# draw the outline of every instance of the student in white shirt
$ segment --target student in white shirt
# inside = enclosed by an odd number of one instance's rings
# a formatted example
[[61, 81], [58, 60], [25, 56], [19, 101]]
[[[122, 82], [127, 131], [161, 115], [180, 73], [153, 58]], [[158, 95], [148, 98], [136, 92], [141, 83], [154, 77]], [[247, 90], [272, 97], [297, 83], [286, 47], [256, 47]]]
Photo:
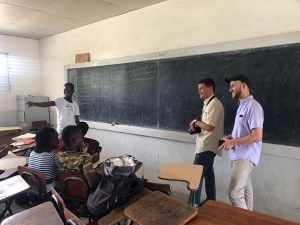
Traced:
[[26, 104], [30, 107], [34, 106], [41, 107], [45, 107], [56, 106], [57, 112], [57, 131], [60, 136], [64, 127], [71, 125], [78, 125], [80, 121], [79, 120], [79, 114], [80, 116], [79, 108], [78, 104], [72, 98], [72, 97], [74, 93], [74, 85], [71, 83], [66, 83], [64, 86], [64, 95], [66, 95], [62, 98], [57, 98], [53, 101], [45, 102], [34, 102], [28, 101]]

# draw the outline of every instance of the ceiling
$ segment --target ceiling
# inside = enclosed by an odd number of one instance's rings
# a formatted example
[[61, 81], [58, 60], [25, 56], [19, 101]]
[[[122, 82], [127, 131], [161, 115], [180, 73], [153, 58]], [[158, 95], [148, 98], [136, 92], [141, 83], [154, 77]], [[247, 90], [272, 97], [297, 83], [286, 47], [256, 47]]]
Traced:
[[116, 16], [164, 1], [166, 0], [0, 0], [0, 34], [20, 37], [32, 39], [39, 39], [47, 37], [67, 31]]

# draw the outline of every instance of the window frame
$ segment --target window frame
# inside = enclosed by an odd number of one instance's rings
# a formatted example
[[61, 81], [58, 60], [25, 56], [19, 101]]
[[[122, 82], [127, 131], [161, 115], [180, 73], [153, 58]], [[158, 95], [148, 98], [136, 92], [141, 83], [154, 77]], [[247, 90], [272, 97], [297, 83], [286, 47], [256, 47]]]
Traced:
[[[9, 68], [9, 53], [5, 52], [0, 52], [0, 92], [10, 93], [11, 87], [10, 83]], [[4, 69], [3, 75], [1, 69], [2, 61], [2, 57], [4, 62], [5, 60], [6, 60], [6, 72]], [[5, 66], [5, 62], [4, 63]], [[6, 56], [6, 59], [5, 58]]]

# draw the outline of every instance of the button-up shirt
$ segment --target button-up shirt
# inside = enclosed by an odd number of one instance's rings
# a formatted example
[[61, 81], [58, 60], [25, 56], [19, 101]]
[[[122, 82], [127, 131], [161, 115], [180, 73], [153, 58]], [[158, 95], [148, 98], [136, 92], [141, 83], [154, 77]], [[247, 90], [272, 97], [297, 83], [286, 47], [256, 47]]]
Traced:
[[[240, 138], [251, 134], [252, 130], [256, 128], [263, 128], [264, 114], [263, 110], [260, 104], [254, 99], [252, 94], [244, 99], [240, 100], [235, 119], [235, 122], [232, 134], [232, 138]], [[252, 162], [257, 166], [258, 164], [261, 152], [262, 141], [246, 144], [235, 145], [234, 148], [229, 151], [229, 158], [232, 160], [238, 160], [242, 159], [244, 160], [248, 160]]]

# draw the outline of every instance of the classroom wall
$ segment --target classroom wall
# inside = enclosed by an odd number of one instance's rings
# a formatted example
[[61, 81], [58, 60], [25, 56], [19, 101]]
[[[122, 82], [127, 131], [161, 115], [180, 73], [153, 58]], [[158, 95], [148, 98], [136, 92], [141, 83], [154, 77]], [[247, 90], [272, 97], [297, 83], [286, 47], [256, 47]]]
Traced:
[[[273, 45], [300, 42], [300, 24], [292, 23], [298, 18], [300, 1], [291, 0], [283, 1], [245, 1], [231, 0], [227, 1], [217, 0], [213, 1], [197, 0], [170, 0], [165, 2], [64, 33], [40, 40], [39, 45], [41, 65], [41, 79], [43, 94], [51, 98], [62, 96], [63, 85], [66, 81], [64, 65], [74, 63], [76, 53], [91, 52], [91, 60], [107, 60], [122, 57], [142, 56], [150, 59], [162, 56], [173, 56], [185, 54], [206, 53]], [[254, 206], [255, 210], [291, 220], [300, 222], [300, 199], [297, 194], [300, 187], [300, 148], [268, 144], [263, 144], [263, 151], [260, 164], [253, 172], [254, 200]], [[192, 162], [194, 155], [194, 143], [138, 135], [104, 129], [97, 125], [89, 131], [88, 136], [100, 140], [103, 150], [101, 154], [102, 159], [126, 153], [136, 156], [139, 160], [144, 161], [144, 171], [145, 177], [153, 181], [162, 181], [157, 178], [157, 173], [163, 162]], [[222, 158], [216, 157], [215, 166], [218, 200], [228, 202], [227, 192], [230, 175], [230, 162], [225, 154]], [[188, 193], [184, 184], [179, 182], [171, 182], [176, 196], [187, 199]], [[52, 123], [55, 123], [56, 116], [54, 108], [51, 112]], [[279, 13], [279, 17], [274, 17], [274, 12]]]
[[1, 101], [0, 106], [0, 126], [8, 126], [17, 124], [17, 110], [16, 95], [41, 95], [42, 91], [41, 86], [40, 72], [39, 57], [39, 46], [37, 40], [8, 36], [4, 35], [0, 35], [0, 52], [4, 53], [8, 53], [9, 67], [9, 75], [11, 88], [10, 93], [2, 92], [0, 90], [0, 97]]

